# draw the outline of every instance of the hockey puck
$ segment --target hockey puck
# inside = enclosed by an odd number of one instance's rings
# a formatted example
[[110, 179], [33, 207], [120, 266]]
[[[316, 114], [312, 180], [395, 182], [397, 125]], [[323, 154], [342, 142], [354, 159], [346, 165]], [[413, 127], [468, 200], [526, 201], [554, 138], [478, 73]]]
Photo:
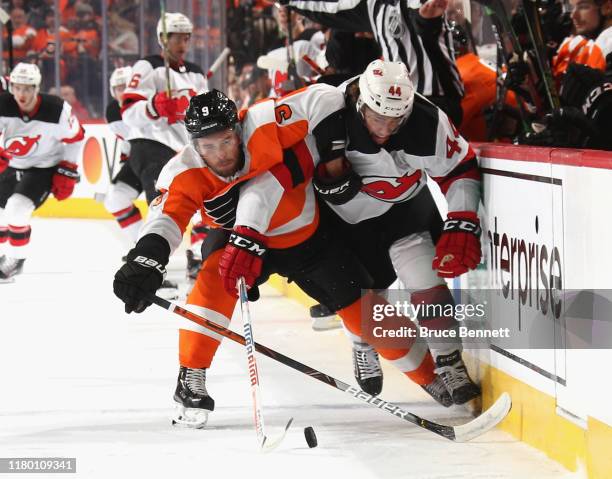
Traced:
[[309, 448], [313, 448], [317, 446], [318, 445], [317, 438], [315, 434], [314, 429], [311, 427], [307, 427], [305, 428], [304, 429], [304, 435]]

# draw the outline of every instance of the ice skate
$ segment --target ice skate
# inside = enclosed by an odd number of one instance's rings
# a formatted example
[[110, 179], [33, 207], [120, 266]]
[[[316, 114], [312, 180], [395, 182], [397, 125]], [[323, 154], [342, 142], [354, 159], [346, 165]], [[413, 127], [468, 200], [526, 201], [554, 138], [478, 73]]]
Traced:
[[474, 383], [469, 376], [465, 365], [461, 357], [461, 351], [457, 350], [447, 355], [438, 355], [436, 359], [436, 368], [435, 372], [442, 378], [447, 389], [451, 396], [453, 403], [460, 405], [465, 403], [480, 396], [481, 392], [479, 386]]
[[436, 375], [435, 379], [431, 383], [421, 386], [428, 394], [440, 404], [445, 407], [449, 407], [454, 403], [446, 387], [444, 382], [440, 376]]
[[325, 306], [321, 304], [317, 304], [310, 307], [310, 316], [312, 320], [311, 326], [314, 331], [324, 331], [342, 328], [341, 322], [338, 318], [335, 313], [331, 311]]
[[177, 404], [176, 412], [171, 424], [179, 426], [198, 429], [205, 427], [208, 417], [208, 413], [214, 410], [214, 400], [209, 396], [205, 386], [206, 376], [206, 368], [193, 369], [181, 366], [174, 395], [174, 399]]
[[202, 263], [201, 258], [197, 256], [191, 249], [186, 249], [187, 268], [186, 275], [188, 280], [192, 281], [196, 280], [200, 270]]
[[15, 281], [15, 276], [22, 272], [25, 259], [11, 258], [4, 256], [0, 257], [0, 283], [11, 283]]
[[383, 374], [378, 353], [369, 345], [365, 343], [353, 343], [353, 354], [354, 374], [357, 382], [362, 390], [374, 396], [380, 394], [383, 386]]

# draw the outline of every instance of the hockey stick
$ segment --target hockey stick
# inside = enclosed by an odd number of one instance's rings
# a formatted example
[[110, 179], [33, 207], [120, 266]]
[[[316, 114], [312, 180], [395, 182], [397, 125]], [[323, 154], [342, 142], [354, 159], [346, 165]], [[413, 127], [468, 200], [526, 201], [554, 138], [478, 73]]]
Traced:
[[241, 315], [243, 323], [245, 344], [251, 389], [251, 393], [253, 404], [254, 422], [256, 432], [260, 447], [262, 452], [269, 452], [278, 446], [284, 438], [288, 429], [294, 418], [290, 418], [281, 436], [274, 441], [270, 442], [265, 432], [265, 428], [261, 402], [260, 383], [256, 359], [254, 354], [256, 346], [253, 336], [252, 326], [248, 304], [247, 290], [244, 278], [240, 277], [238, 283], [239, 298]]
[[164, 60], [164, 64], [166, 83], [166, 93], [169, 99], [171, 97], [170, 70], [169, 64], [167, 43], [168, 39], [166, 21], [166, 15], [165, 0], [160, 0], [160, 13], [162, 28], [162, 48]]
[[[283, 73], [288, 71], [288, 62], [286, 59], [267, 55], [260, 55], [257, 60], [257, 67], [264, 69], [271, 70], [278, 70]], [[305, 54], [300, 58], [305, 62], [306, 62], [315, 73], [322, 75], [326, 72], [322, 69], [309, 55]]]
[[305, 54], [302, 56], [302, 60], [306, 62], [310, 67], [313, 71], [320, 75], [324, 75], [325, 73], [323, 69], [309, 56], [309, 55]]
[[523, 0], [523, 12], [534, 49], [536, 60], [540, 69], [549, 105], [552, 111], [560, 109], [560, 101], [553, 78], [551, 67], [547, 59], [545, 42], [543, 34], [539, 9], [539, 0]]
[[[503, 392], [493, 405], [476, 418], [462, 425], [456, 426], [443, 425], [420, 417], [396, 405], [369, 394], [359, 389], [332, 377], [267, 347], [255, 342], [255, 350], [260, 353], [289, 367], [320, 381], [370, 405], [376, 407], [397, 417], [455, 442], [465, 442], [480, 436], [494, 427], [507, 415], [511, 407], [511, 399], [508, 393]], [[180, 316], [215, 332], [239, 344], [245, 345], [245, 338], [239, 334], [234, 332], [185, 309], [173, 303], [152, 294], [148, 298], [151, 302]]]
[[220, 66], [226, 59], [229, 55], [231, 51], [228, 46], [224, 48], [224, 49], [219, 55], [213, 63], [206, 74], [206, 78], [209, 79], [213, 76]]
[[[516, 34], [509, 19], [505, 6], [501, 0], [477, 0], [480, 4], [484, 6], [485, 12], [491, 21], [492, 27], [496, 40], [498, 52], [500, 52], [508, 69], [510, 68], [510, 64], [518, 58], [523, 59], [524, 53]], [[500, 83], [498, 82], [497, 100], [491, 125], [492, 131], [497, 125], [497, 117], [503, 108], [508, 90], [508, 84], [511, 80], [509, 71]], [[518, 108], [524, 133], [528, 133], [532, 131], [528, 120], [530, 115], [521, 99], [517, 97]], [[529, 77], [527, 83], [531, 102], [537, 102], [538, 98], [536, 90]], [[502, 69], [498, 63], [497, 68], [499, 79]], [[512, 51], [508, 49], [507, 40], [510, 43]]]
[[13, 31], [13, 27], [11, 19], [9, 14], [2, 8], [0, 8], [0, 21], [7, 29], [7, 41], [8, 53], [9, 65], [9, 73], [13, 68], [14, 58], [12, 37]]

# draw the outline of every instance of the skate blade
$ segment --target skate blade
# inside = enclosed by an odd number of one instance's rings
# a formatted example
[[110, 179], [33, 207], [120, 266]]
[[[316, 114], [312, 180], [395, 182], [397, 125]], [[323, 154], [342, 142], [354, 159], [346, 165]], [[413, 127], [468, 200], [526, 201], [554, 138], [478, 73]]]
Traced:
[[10, 284], [15, 282], [15, 278], [14, 277], [10, 277], [8, 278], [0, 278], [0, 284]]
[[195, 408], [186, 408], [181, 405], [177, 405], [176, 413], [172, 420], [172, 425], [178, 427], [197, 429], [204, 428], [208, 420], [208, 415], [209, 411], [207, 410]]
[[312, 323], [311, 325], [313, 330], [318, 332], [332, 330], [337, 329], [341, 329], [342, 325], [341, 321], [335, 316], [331, 316], [312, 318]]

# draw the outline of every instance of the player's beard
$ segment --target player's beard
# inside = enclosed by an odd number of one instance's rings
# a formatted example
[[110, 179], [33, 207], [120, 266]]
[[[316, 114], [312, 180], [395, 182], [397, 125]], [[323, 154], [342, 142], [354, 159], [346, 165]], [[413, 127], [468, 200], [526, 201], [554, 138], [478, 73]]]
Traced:
[[220, 167], [221, 168], [207, 164], [211, 171], [218, 176], [225, 178], [231, 178], [239, 171], [243, 168], [245, 160], [244, 158], [244, 154], [241, 147], [239, 147], [239, 157], [233, 162], [228, 162], [228, 165]]

